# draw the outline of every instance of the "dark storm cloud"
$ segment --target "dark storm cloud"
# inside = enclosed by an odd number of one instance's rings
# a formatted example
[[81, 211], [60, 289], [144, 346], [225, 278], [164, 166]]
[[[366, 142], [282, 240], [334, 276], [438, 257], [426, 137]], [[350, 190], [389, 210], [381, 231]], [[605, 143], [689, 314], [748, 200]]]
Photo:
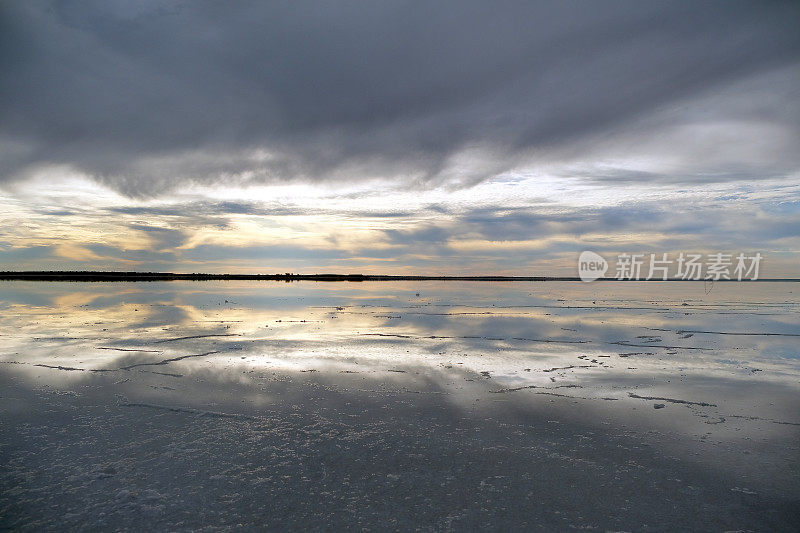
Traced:
[[[522, 154], [540, 153], [622, 128], [656, 106], [708, 92], [727, 83], [796, 63], [800, 57], [800, 6], [795, 2], [354, 2], [0, 2], [0, 181], [17, 179], [41, 164], [66, 164], [134, 197], [155, 195], [183, 182], [326, 180], [384, 177], [405, 179], [414, 184], [441, 183], [470, 184], [513, 167]], [[483, 149], [483, 162], [452, 166], [453, 154], [474, 146]], [[758, 111], [758, 119], [779, 120], [784, 101], [775, 101]], [[658, 175], [611, 173], [602, 180], [658, 180]]]
[[2, 248], [4, 264], [13, 264], [18, 261], [37, 260], [47, 257], [54, 253], [54, 246], [43, 246], [15, 247]]
[[75, 215], [76, 213], [75, 211], [65, 210], [40, 209], [38, 209], [35, 213], [48, 216], [59, 217], [66, 217]]
[[[600, 208], [580, 208], [544, 213], [526, 208], [483, 207], [470, 210], [448, 221], [409, 230], [383, 230], [387, 243], [395, 247], [407, 247], [425, 251], [436, 250], [436, 254], [444, 256], [452, 252], [447, 245], [462, 239], [496, 242], [515, 242], [548, 239], [547, 249], [537, 250], [537, 256], [542, 257], [562, 251], [582, 251], [591, 241], [593, 250], [618, 250], [620, 239], [607, 240], [606, 236], [626, 235], [625, 246], [641, 246], [643, 251], [666, 246], [672, 241], [677, 246], [702, 248], [711, 247], [722, 249], [748, 249], [755, 245], [766, 247], [778, 246], [779, 239], [796, 239], [800, 234], [800, 210], [795, 206], [782, 206], [747, 204], [747, 208], [732, 206], [665, 206], [658, 202]], [[501, 254], [514, 252], [505, 248]]]
[[385, 230], [385, 233], [389, 239], [390, 243], [395, 244], [409, 245], [418, 244], [439, 244], [446, 243], [453, 234], [452, 230], [448, 230], [436, 225], [428, 225], [421, 228], [410, 230]]
[[125, 206], [108, 208], [109, 212], [132, 215], [148, 215], [174, 217], [225, 215], [234, 214], [288, 216], [306, 214], [298, 208], [282, 206], [274, 206], [267, 208], [254, 203], [229, 201], [225, 202], [214, 202], [200, 201], [198, 202], [184, 203], [155, 206]]
[[142, 250], [124, 250], [113, 246], [102, 244], [87, 244], [86, 248], [98, 255], [107, 258], [114, 258], [141, 263], [148, 264], [174, 265], [178, 256], [175, 252], [170, 251]]
[[697, 184], [727, 181], [743, 181], [755, 179], [772, 179], [784, 177], [787, 169], [776, 170], [753, 165], [739, 164], [733, 167], [711, 171], [702, 168], [702, 162], [698, 162], [701, 170], [694, 172], [674, 172], [670, 173], [660, 172], [653, 172], [630, 169], [611, 168], [593, 169], [586, 171], [569, 173], [568, 177], [581, 177], [599, 182], [631, 184], [647, 182], [663, 184], [679, 184], [693, 183]]
[[176, 217], [191, 221], [199, 225], [211, 225], [226, 226], [230, 220], [223, 218], [227, 215], [244, 215], [281, 217], [288, 216], [320, 216], [329, 215], [346, 216], [350, 218], [399, 218], [410, 217], [414, 215], [414, 211], [402, 210], [391, 211], [381, 210], [350, 210], [345, 212], [329, 209], [303, 207], [299, 206], [230, 201], [220, 202], [196, 201], [165, 205], [147, 206], [123, 206], [107, 208], [107, 212], [117, 214], [143, 216], [170, 217]]
[[184, 252], [181, 256], [185, 259], [201, 261], [230, 260], [244, 260], [326, 260], [346, 258], [350, 256], [346, 251], [334, 249], [312, 249], [301, 246], [289, 245], [254, 246], [244, 247], [211, 245], [200, 245]]
[[128, 228], [146, 233], [152, 241], [151, 247], [155, 250], [162, 251], [176, 248], [184, 244], [189, 238], [189, 234], [180, 230], [170, 228], [154, 226], [143, 224], [128, 224]]

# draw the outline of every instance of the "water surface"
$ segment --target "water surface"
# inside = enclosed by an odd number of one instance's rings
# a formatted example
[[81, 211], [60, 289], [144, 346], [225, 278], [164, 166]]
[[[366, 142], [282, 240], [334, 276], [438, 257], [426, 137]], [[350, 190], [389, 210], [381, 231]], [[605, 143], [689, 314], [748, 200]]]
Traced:
[[11, 527], [56, 528], [60, 525], [192, 529], [200, 526], [278, 528], [362, 527], [384, 529], [587, 528], [635, 530], [704, 529], [790, 529], [797, 524], [800, 405], [800, 285], [791, 283], [569, 282], [507, 283], [449, 282], [282, 283], [278, 282], [172, 282], [134, 283], [0, 282], [0, 379], [2, 383], [2, 520]]

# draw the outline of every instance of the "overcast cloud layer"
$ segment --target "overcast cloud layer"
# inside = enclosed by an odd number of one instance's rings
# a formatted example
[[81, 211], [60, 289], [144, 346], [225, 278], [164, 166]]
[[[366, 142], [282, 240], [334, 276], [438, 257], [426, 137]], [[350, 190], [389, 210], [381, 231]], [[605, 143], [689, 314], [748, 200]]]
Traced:
[[[55, 165], [82, 173], [132, 197], [151, 197], [188, 183], [265, 183], [293, 181], [345, 181], [380, 178], [415, 187], [468, 186], [515, 168], [564, 162], [566, 171], [591, 180], [689, 183], [788, 176], [800, 169], [797, 92], [800, 55], [800, 5], [796, 2], [295, 2], [0, 2], [0, 181], [20, 180], [42, 168]], [[568, 166], [630, 149], [640, 149], [644, 157], [657, 158], [670, 149], [670, 169]], [[709, 161], [697, 161], [698, 145]], [[735, 136], [725, 124], [739, 125]]]
[[381, 273], [575, 275], [578, 254], [588, 248], [612, 258], [618, 253], [763, 253], [765, 277], [800, 277], [800, 2], [484, 1], [430, 2], [16, 1], [0, 0], [0, 270], [53, 269], [146, 270], [226, 272], [358, 272]]

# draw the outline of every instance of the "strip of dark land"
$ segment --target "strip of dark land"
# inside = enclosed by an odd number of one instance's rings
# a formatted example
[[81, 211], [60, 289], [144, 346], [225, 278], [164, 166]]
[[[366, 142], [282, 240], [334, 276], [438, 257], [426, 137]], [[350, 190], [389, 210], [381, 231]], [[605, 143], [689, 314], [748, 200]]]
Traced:
[[[509, 282], [556, 281], [581, 281], [579, 277], [539, 276], [504, 276], [482, 275], [473, 276], [399, 275], [337, 274], [296, 274], [292, 273], [276, 274], [219, 274], [197, 273], [141, 272], [63, 271], [12, 271], [8, 272], [0, 272], [0, 280], [59, 281], [164, 281], [187, 280], [195, 281], [224, 280], [300, 281], [326, 281], [330, 282], [343, 281], [357, 282], [368, 281], [505, 281]], [[671, 278], [664, 280], [659, 279], [643, 280], [620, 280], [616, 278], [601, 278], [596, 281], [703, 281]], [[777, 282], [799, 282], [799, 278], [770, 278], [772, 279], [744, 280], [740, 281]], [[738, 281], [721, 279], [716, 281]]]

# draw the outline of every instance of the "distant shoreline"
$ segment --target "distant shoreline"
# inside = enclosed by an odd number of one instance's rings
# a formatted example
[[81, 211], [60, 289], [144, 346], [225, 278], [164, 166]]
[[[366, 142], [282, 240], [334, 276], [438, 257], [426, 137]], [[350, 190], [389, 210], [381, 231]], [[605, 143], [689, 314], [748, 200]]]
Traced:
[[[139, 272], [59, 271], [13, 271], [0, 273], [0, 280], [55, 281], [77, 281], [81, 282], [126, 281], [130, 282], [149, 281], [177, 281], [181, 280], [196, 281], [227, 280], [280, 281], [360, 282], [367, 281], [480, 281], [513, 282], [574, 281], [581, 281], [579, 277], [541, 276], [494, 276], [488, 275], [466, 276], [392, 275], [347, 274], [296, 274], [292, 273], [276, 274], [215, 274], [193, 273]], [[697, 282], [706, 280], [687, 280], [672, 278], [665, 280], [658, 279], [624, 280], [605, 277], [595, 281], [645, 281], [654, 282], [661, 281], [682, 282], [693, 281]], [[741, 280], [745, 282], [800, 282], [800, 278], [770, 278], [772, 279]], [[716, 281], [724, 282], [737, 281], [721, 279]]]

